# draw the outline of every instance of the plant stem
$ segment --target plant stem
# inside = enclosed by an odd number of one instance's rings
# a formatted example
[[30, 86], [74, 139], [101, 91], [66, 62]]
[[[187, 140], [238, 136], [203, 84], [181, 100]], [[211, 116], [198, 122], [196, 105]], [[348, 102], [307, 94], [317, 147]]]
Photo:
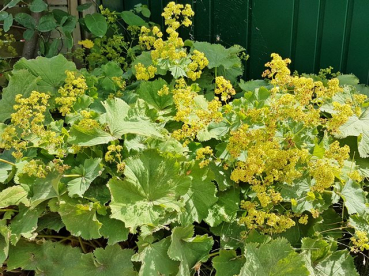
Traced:
[[81, 246], [83, 252], [86, 253], [87, 253], [87, 251], [85, 247], [84, 248], [84, 244], [81, 238], [79, 236], [78, 238], [79, 242]]
[[0, 212], [5, 212], [9, 211], [20, 212], [18, 210], [12, 209], [0, 209]]
[[10, 165], [15, 166], [15, 163], [5, 160], [0, 158], [0, 162], [2, 162]]
[[72, 175], [64, 175], [61, 177], [66, 178], [81, 177], [82, 177], [82, 175], [74, 174], [70, 174]]

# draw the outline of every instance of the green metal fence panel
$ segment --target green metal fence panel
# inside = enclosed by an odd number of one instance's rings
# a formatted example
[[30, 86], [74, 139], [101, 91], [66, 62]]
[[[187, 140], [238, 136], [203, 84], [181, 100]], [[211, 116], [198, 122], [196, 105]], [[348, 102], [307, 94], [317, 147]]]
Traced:
[[[214, 43], [221, 43], [227, 46], [238, 44], [246, 48], [250, 58], [246, 66], [246, 78], [251, 79], [260, 78], [265, 64], [269, 59], [272, 52], [276, 52], [285, 57], [291, 58], [293, 63], [290, 69], [306, 73], [318, 72], [320, 68], [333, 66], [334, 70], [357, 75], [362, 83], [369, 84], [369, 0], [224, 0], [178, 0], [177, 3], [190, 3], [196, 13], [193, 26], [188, 30], [182, 30], [181, 34], [186, 38], [193, 38], [200, 41], [208, 41]], [[140, 3], [148, 5], [152, 12], [151, 21], [164, 24], [160, 14], [169, 0], [100, 0], [104, 6], [120, 11], [124, 9], [132, 9], [136, 4]]]

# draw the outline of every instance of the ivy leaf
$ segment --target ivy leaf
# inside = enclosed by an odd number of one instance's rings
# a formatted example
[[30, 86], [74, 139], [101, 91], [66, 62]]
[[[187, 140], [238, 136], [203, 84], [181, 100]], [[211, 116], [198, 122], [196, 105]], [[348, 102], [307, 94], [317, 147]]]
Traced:
[[341, 192], [341, 196], [344, 201], [346, 207], [348, 212], [350, 215], [356, 213], [360, 215], [362, 215], [366, 212], [368, 211], [368, 207], [366, 205], [366, 197], [361, 185], [351, 180], [350, 180], [348, 181], [347, 181], [343, 188]]
[[305, 266], [305, 262], [303, 257], [295, 252], [286, 239], [277, 239], [267, 244], [260, 244], [259, 249], [255, 243], [246, 244], [244, 253], [246, 261], [244, 266], [242, 267], [240, 275], [249, 275], [272, 276], [293, 276], [300, 275], [298, 276], [309, 275], [309, 272]]
[[12, 8], [16, 6], [21, 0], [12, 0], [7, 4], [7, 8]]
[[162, 135], [158, 132], [153, 124], [147, 121], [127, 117], [130, 108], [122, 99], [114, 98], [115, 99], [110, 99], [102, 103], [106, 111], [106, 120], [109, 127], [111, 133], [113, 137], [119, 138], [125, 134], [136, 134], [146, 136], [150, 136], [161, 137]]
[[318, 263], [314, 268], [316, 276], [344, 276], [348, 275], [353, 276], [359, 276], [358, 272], [356, 271], [353, 259], [347, 250], [341, 250], [332, 253], [329, 257]]
[[3, 28], [4, 32], [8, 32], [13, 24], [13, 16], [14, 15], [10, 14], [4, 19], [4, 23]]
[[365, 108], [367, 109], [362, 113], [360, 117], [354, 115], [350, 117], [346, 123], [339, 128], [340, 133], [336, 136], [341, 139], [349, 136], [353, 136], [358, 137], [358, 149], [360, 157], [365, 158], [369, 157], [369, 145], [368, 147], [369, 139], [369, 108]]
[[208, 171], [203, 169], [199, 168], [198, 164], [196, 164], [191, 170], [190, 176], [192, 177], [192, 180], [190, 188], [186, 195], [182, 198], [184, 198], [186, 212], [183, 212], [180, 216], [181, 223], [185, 225], [191, 224], [195, 221], [196, 222], [201, 222], [205, 218], [206, 218], [211, 207], [218, 199], [215, 195], [216, 193], [216, 187], [208, 176]]
[[96, 214], [96, 210], [91, 202], [87, 202], [69, 198], [70, 197], [63, 197], [59, 204], [58, 211], [67, 229], [72, 235], [81, 237], [88, 240], [92, 239], [96, 239], [102, 237], [99, 231], [102, 225], [97, 219]]
[[56, 21], [52, 13], [48, 14], [46, 14], [41, 17], [38, 23], [37, 28], [40, 32], [48, 32], [53, 30], [56, 29], [57, 26]]
[[84, 20], [87, 27], [92, 34], [98, 37], [102, 37], [106, 34], [108, 26], [105, 18], [102, 14], [96, 13], [92, 14], [89, 14], [84, 17]]
[[2, 96], [0, 103], [0, 121], [3, 122], [8, 119], [9, 119], [11, 115], [14, 111], [13, 107], [16, 103], [15, 101], [15, 97], [17, 94], [21, 94], [25, 97], [28, 97], [34, 90], [38, 91], [38, 83], [41, 79], [26, 70], [15, 70], [10, 76], [9, 83], [7, 87], [3, 89]]
[[216, 275], [223, 276], [230, 276], [239, 275], [241, 269], [244, 264], [245, 260], [244, 260], [243, 256], [237, 256], [237, 254], [235, 250], [220, 250], [219, 255], [212, 260], [213, 265], [216, 270]]
[[67, 183], [68, 187], [69, 196], [73, 197], [76, 195], [82, 197], [89, 187], [93, 180], [101, 174], [103, 170], [100, 165], [102, 158], [96, 158], [94, 159], [86, 159], [83, 164], [71, 171], [73, 173], [81, 176], [72, 180]]
[[137, 274], [133, 269], [133, 265], [131, 261], [131, 258], [133, 254], [133, 250], [129, 249], [123, 249], [117, 244], [113, 246], [109, 245], [105, 248], [98, 248], [93, 251], [93, 253], [84, 254], [80, 259], [77, 265], [71, 267], [65, 271], [64, 275], [75, 275], [77, 271], [79, 275], [102, 276], [122, 275], [127, 276], [133, 276]]
[[122, 221], [110, 218], [108, 216], [104, 216], [98, 215], [98, 219], [102, 224], [102, 226], [100, 230], [101, 235], [105, 238], [108, 239], [108, 245], [113, 245], [119, 242], [126, 241], [128, 238], [129, 231], [125, 226], [125, 225]]
[[34, 30], [36, 26], [36, 22], [34, 18], [30, 15], [26, 13], [17, 13], [14, 18], [15, 21], [26, 28], [30, 30]]
[[148, 225], [152, 225], [159, 226], [167, 223], [173, 213], [179, 213], [183, 203], [178, 199], [187, 192], [190, 184], [190, 178], [182, 175], [179, 166], [174, 159], [165, 158], [159, 155], [156, 150], [149, 150], [141, 153], [139, 156], [131, 157], [125, 160], [126, 167], [124, 173], [126, 177], [122, 180], [115, 178], [111, 179], [108, 184], [112, 197], [110, 205], [112, 212], [112, 218], [122, 220], [126, 226], [135, 230], [137, 226]]
[[42, 0], [33, 0], [33, 1], [29, 6], [29, 7], [31, 11], [36, 13], [41, 12], [46, 10], [48, 6], [47, 3], [46, 3]]
[[135, 14], [131, 11], [124, 11], [120, 14], [125, 23], [126, 23], [131, 26], [147, 26], [147, 24], [142, 18]]
[[232, 222], [236, 218], [236, 214], [239, 209], [240, 193], [239, 188], [233, 188], [224, 192], [218, 192], [217, 196], [218, 200], [212, 207], [209, 211], [209, 213], [205, 220], [206, 223], [213, 227], [218, 225], [222, 222]]
[[27, 199], [28, 194], [24, 188], [19, 185], [15, 185], [17, 186], [12, 186], [5, 189], [0, 192], [0, 209], [5, 208], [12, 205], [18, 205], [21, 203], [26, 204], [24, 205], [29, 205], [29, 201]]
[[168, 249], [168, 254], [171, 259], [177, 261], [181, 261], [180, 265], [178, 275], [188, 276], [193, 274], [191, 271], [194, 266], [203, 262], [206, 262], [209, 256], [209, 252], [213, 245], [213, 239], [207, 235], [193, 237], [194, 233], [194, 225], [190, 225], [186, 227], [175, 227], [172, 231], [171, 239], [171, 243]]
[[89, 8], [93, 5], [92, 1], [91, 3], [87, 3], [83, 4], [77, 6], [77, 11], [81, 12]]
[[142, 276], [172, 275], [174, 275], [178, 270], [179, 262], [171, 260], [168, 255], [167, 252], [170, 245], [170, 237], [169, 237], [152, 244], [148, 244], [142, 251], [138, 253], [133, 256], [132, 261], [138, 262], [142, 263], [140, 268], [139, 275]]
[[18, 70], [25, 69], [27, 70], [36, 77], [40, 77], [38, 84], [38, 89], [37, 91], [41, 92], [50, 93], [54, 95], [64, 81], [66, 77], [65, 70], [73, 71], [77, 70], [73, 62], [67, 60], [62, 54], [51, 58], [39, 57], [35, 59], [28, 60], [24, 58], [20, 59], [14, 66], [14, 69]]
[[9, 15], [6, 11], [0, 11], [0, 21], [2, 21], [6, 19]]

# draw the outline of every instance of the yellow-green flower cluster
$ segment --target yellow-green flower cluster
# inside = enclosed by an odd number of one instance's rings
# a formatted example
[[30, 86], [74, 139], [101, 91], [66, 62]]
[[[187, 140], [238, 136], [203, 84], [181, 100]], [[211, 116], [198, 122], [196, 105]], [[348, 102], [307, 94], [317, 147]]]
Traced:
[[23, 167], [22, 172], [23, 174], [27, 174], [29, 176], [34, 176], [38, 178], [45, 178], [47, 175], [49, 171], [47, 169], [45, 164], [40, 160], [31, 160]]
[[16, 42], [16, 40], [13, 34], [11, 34], [7, 33], [3, 34], [3, 29], [0, 28], [0, 36], [2, 36], [0, 40], [0, 49], [4, 49], [9, 53], [11, 57], [14, 57], [18, 55], [17, 51], [12, 44]]
[[204, 53], [201, 52], [197, 50], [194, 50], [191, 56], [191, 58], [192, 62], [187, 66], [188, 70], [186, 73], [189, 78], [193, 81], [200, 78], [202, 73], [202, 71], [209, 63], [208, 59], [205, 57]]
[[207, 156], [211, 157], [213, 154], [213, 150], [208, 146], [206, 146], [206, 147], [198, 149], [196, 152], [196, 160], [201, 160], [200, 164], [199, 162], [199, 167], [202, 168], [208, 166], [211, 160], [209, 159], [211, 158], [207, 158]]
[[247, 211], [246, 215], [240, 218], [239, 223], [245, 225], [249, 230], [256, 229], [264, 233], [269, 234], [273, 234], [280, 233], [284, 232], [295, 225], [295, 223], [293, 219], [293, 215], [289, 214], [277, 214], [272, 212], [268, 212], [261, 210], [256, 209], [256, 206], [253, 202], [246, 201], [241, 202], [241, 207]]
[[351, 105], [347, 104], [342, 104], [337, 102], [333, 102], [334, 113], [332, 114], [332, 118], [328, 119], [326, 125], [327, 125], [327, 129], [333, 133], [337, 134], [341, 133], [340, 132], [339, 128], [347, 122], [348, 120], [354, 113], [352, 110]]
[[17, 95], [15, 99], [16, 103], [13, 107], [15, 112], [11, 114], [11, 124], [6, 127], [1, 137], [0, 147], [7, 149], [12, 148], [16, 150], [12, 154], [15, 158], [19, 159], [23, 157], [23, 152], [31, 141], [35, 145], [40, 146], [59, 156], [63, 156], [64, 152], [62, 148], [63, 141], [63, 137], [59, 135], [55, 132], [50, 130], [47, 130], [44, 124], [45, 118], [45, 114], [50, 96], [48, 94], [35, 91], [32, 91], [29, 97], [25, 99], [21, 94]]
[[2, 135], [1, 140], [0, 147], [7, 149], [13, 148], [16, 150], [11, 154], [18, 159], [23, 156], [22, 151], [28, 146], [28, 141], [24, 140], [24, 139], [33, 135], [40, 136], [44, 133], [45, 129], [44, 124], [45, 116], [44, 114], [47, 108], [50, 96], [44, 93], [40, 93], [36, 91], [32, 91], [30, 96], [28, 98], [24, 98], [20, 93], [15, 98], [16, 103], [13, 107], [15, 112], [11, 114], [11, 124], [7, 126]]
[[215, 91], [214, 91], [216, 95], [221, 95], [221, 99], [222, 101], [226, 101], [231, 98], [231, 96], [235, 95], [236, 93], [231, 83], [222, 76], [218, 76], [215, 80], [216, 86]]
[[151, 29], [144, 26], [142, 26], [139, 38], [139, 45], [140, 45], [142, 49], [151, 50], [154, 46], [155, 41], [159, 38], [162, 38], [163, 34], [157, 26], [155, 26]]
[[[191, 5], [187, 4], [185, 6], [181, 4], [175, 4], [175, 2], [169, 2], [167, 6], [164, 8], [164, 12], [162, 14], [165, 20], [165, 25], [169, 26], [168, 27], [168, 28], [172, 28], [174, 31], [180, 27], [180, 25], [185, 25], [183, 26], [189, 27], [192, 23], [193, 22], [189, 19], [194, 15], [193, 9], [192, 11]], [[181, 22], [179, 22], [180, 20], [181, 18]]]
[[356, 231], [355, 234], [355, 236], [350, 239], [352, 242], [351, 251], [356, 252], [360, 251], [369, 250], [369, 242], [368, 233], [364, 231]]
[[139, 62], [136, 66], [135, 64], [136, 76], [137, 80], [148, 80], [155, 77], [155, 73], [157, 72], [157, 68], [151, 65], [147, 67], [140, 63]]
[[115, 145], [113, 144], [108, 146], [108, 150], [105, 154], [105, 161], [111, 163], [115, 163], [117, 167], [117, 172], [119, 173], [123, 173], [125, 168], [125, 164], [123, 160], [122, 161], [122, 156], [121, 152], [123, 149], [124, 148], [120, 145]]
[[85, 78], [82, 76], [77, 76], [77, 73], [72, 71], [66, 71], [66, 76], [65, 83], [63, 87], [59, 88], [58, 93], [59, 91], [60, 97], [55, 97], [55, 102], [58, 106], [58, 109], [63, 116], [67, 115], [67, 114], [71, 113], [73, 105], [75, 104], [78, 98], [85, 94], [85, 91], [88, 89]]
[[184, 123], [181, 129], [177, 130], [173, 132], [173, 137], [178, 140], [185, 140], [185, 144], [194, 139], [198, 133], [200, 131], [207, 127], [211, 122], [219, 122], [222, 118], [222, 114], [220, 111], [221, 106], [221, 102], [217, 99], [207, 102], [207, 106], [203, 106], [196, 103], [195, 97], [198, 96], [196, 92], [192, 91], [192, 87], [187, 85], [184, 79], [182, 78], [176, 81], [175, 89], [172, 90], [173, 100], [177, 110], [176, 115], [174, 118], [176, 121], [180, 121]]

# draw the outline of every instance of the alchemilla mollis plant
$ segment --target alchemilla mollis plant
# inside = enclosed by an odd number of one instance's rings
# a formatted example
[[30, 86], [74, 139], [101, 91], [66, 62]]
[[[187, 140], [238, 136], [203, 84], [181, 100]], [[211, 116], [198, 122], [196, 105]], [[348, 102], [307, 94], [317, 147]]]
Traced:
[[[182, 40], [178, 30], [191, 26], [194, 13], [190, 6], [170, 2], [163, 11], [165, 30], [142, 19], [131, 20], [130, 30], [138, 34], [137, 45], [129, 45], [135, 52], [126, 59], [112, 58], [104, 64], [98, 64], [94, 58], [103, 39], [81, 41], [90, 66], [86, 69], [77, 70], [75, 64], [61, 55], [52, 58], [22, 59], [16, 63], [0, 101], [0, 258], [3, 263], [2, 272], [32, 271], [37, 275], [217, 275], [221, 276], [248, 275], [365, 275], [369, 241], [368, 172], [369, 140], [369, 111], [368, 90], [352, 75], [332, 75], [329, 68], [318, 75], [291, 74], [288, 67], [291, 61], [273, 53], [263, 74], [264, 80], [241, 81], [245, 51], [240, 45], [227, 48], [217, 44]], [[116, 24], [117, 19], [114, 13], [103, 9], [106, 17]]]

